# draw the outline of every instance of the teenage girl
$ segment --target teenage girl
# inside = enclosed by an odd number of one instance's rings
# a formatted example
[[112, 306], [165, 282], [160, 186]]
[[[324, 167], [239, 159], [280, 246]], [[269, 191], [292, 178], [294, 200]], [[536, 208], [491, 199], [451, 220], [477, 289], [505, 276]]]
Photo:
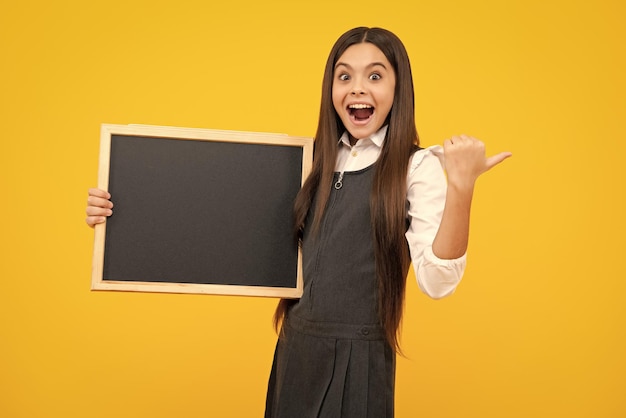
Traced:
[[[265, 416], [273, 418], [316, 417], [373, 418], [394, 417], [395, 358], [408, 269], [412, 261], [419, 287], [430, 297], [439, 298], [452, 294], [463, 275], [469, 230], [470, 207], [475, 183], [479, 176], [512, 154], [505, 152], [486, 158], [484, 143], [465, 135], [448, 138], [441, 147], [420, 148], [414, 117], [414, 93], [409, 59], [402, 42], [392, 33], [384, 29], [360, 27], [344, 33], [332, 48], [325, 67], [319, 120], [315, 141], [313, 170], [298, 195], [295, 204], [295, 227], [303, 254], [304, 294], [300, 300], [281, 300], [273, 320], [280, 331], [268, 388]], [[86, 222], [91, 226], [103, 222], [112, 212], [113, 205], [107, 192], [90, 188]]]

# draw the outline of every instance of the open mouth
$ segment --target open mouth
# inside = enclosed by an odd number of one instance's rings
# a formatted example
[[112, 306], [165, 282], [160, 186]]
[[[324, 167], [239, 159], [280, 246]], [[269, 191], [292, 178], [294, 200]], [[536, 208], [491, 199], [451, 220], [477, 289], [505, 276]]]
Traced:
[[357, 122], [362, 122], [366, 121], [370, 119], [374, 112], [374, 107], [370, 105], [366, 104], [352, 104], [348, 106], [348, 111], [352, 119]]

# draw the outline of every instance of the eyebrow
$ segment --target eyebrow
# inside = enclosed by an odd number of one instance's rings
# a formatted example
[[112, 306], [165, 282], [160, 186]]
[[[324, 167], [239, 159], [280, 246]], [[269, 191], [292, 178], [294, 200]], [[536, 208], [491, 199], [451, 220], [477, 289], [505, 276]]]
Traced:
[[[369, 64], [365, 67], [367, 68], [365, 69], [374, 67], [379, 66], [384, 67], [382, 68], [387, 69], [387, 67], [381, 62], [374, 62]], [[352, 68], [349, 64], [342, 62], [337, 62], [334, 68], [336, 69], [340, 66], [344, 66], [348, 68], [348, 69], [352, 69]]]

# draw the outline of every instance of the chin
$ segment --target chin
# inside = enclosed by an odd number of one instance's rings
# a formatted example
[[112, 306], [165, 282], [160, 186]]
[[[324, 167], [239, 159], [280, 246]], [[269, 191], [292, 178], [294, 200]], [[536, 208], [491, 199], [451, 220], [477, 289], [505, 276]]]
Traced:
[[365, 127], [359, 128], [351, 127], [346, 129], [350, 135], [354, 138], [358, 140], [369, 137], [377, 132], [380, 128], [381, 127], [375, 128]]

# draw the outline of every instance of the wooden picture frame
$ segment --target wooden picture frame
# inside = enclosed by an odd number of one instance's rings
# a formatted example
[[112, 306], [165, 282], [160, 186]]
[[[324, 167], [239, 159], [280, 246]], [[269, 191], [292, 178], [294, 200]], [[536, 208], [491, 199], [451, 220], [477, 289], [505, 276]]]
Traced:
[[303, 289], [301, 253], [293, 236], [293, 199], [312, 168], [313, 139], [279, 134], [141, 125], [124, 125], [102, 124], [101, 135], [98, 187], [110, 192], [114, 203], [113, 214], [105, 223], [96, 225], [91, 289], [98, 290], [208, 294], [300, 298]]

